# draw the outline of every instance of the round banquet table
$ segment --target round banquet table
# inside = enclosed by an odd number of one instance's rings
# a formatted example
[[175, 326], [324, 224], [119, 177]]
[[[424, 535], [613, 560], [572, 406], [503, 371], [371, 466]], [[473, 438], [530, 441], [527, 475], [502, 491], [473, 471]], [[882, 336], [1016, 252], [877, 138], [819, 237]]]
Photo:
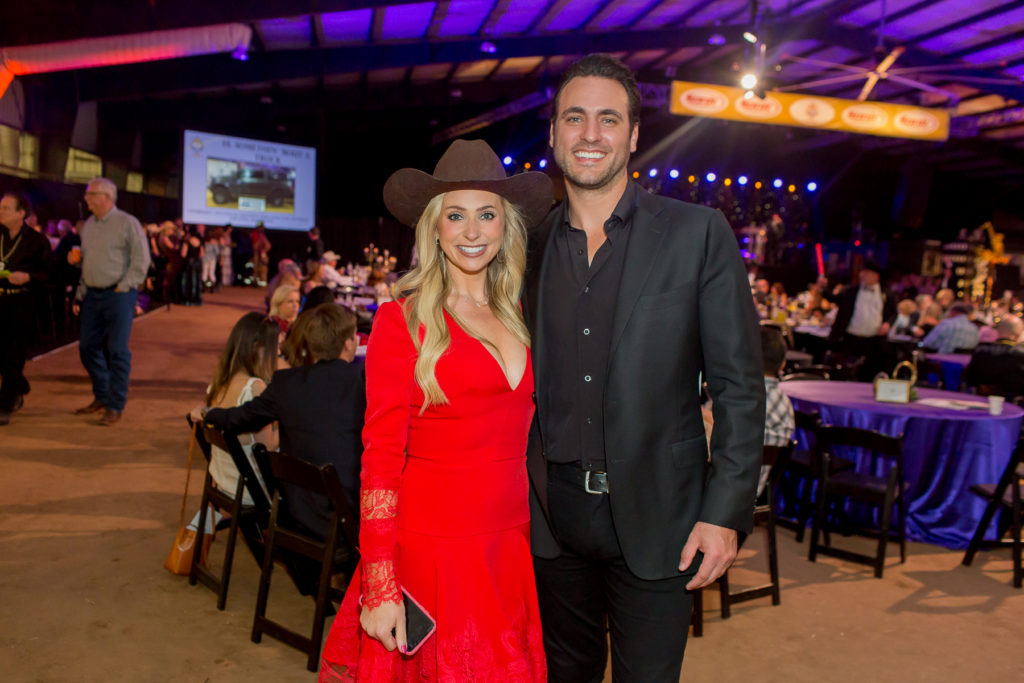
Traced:
[[[971, 484], [997, 482], [1017, 443], [1024, 409], [1006, 402], [1001, 415], [992, 417], [987, 410], [957, 410], [913, 403], [905, 404], [876, 402], [871, 383], [824, 381], [792, 381], [779, 384], [797, 410], [820, 413], [822, 423], [871, 429], [893, 436], [903, 434], [904, 464], [908, 501], [907, 534], [909, 539], [959, 549], [966, 547], [984, 511], [985, 502], [968, 490]], [[974, 395], [920, 388], [918, 397], [976, 401], [986, 400]], [[854, 458], [858, 471], [871, 471], [874, 466], [870, 455], [842, 452], [844, 456]], [[855, 523], [877, 522], [877, 510], [851, 510]], [[798, 432], [796, 436], [802, 447], [807, 448], [806, 436]], [[994, 523], [985, 536], [990, 539], [995, 537]]]

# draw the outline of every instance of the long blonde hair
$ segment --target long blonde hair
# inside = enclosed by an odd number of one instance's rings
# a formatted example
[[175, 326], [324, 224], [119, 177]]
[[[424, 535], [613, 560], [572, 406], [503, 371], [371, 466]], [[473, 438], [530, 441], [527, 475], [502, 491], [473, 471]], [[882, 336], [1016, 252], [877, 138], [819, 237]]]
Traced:
[[[469, 332], [456, 313], [447, 307], [451, 284], [446, 257], [436, 241], [438, 223], [446, 194], [442, 193], [431, 198], [416, 225], [415, 240], [419, 261], [417, 266], [395, 284], [396, 298], [406, 297], [403, 308], [410, 334], [418, 352], [414, 378], [424, 394], [423, 410], [430, 405], [447, 404], [448, 400], [437, 380], [435, 370], [437, 362], [450, 346], [451, 337], [443, 316], [445, 310]], [[529, 333], [519, 307], [519, 296], [526, 265], [527, 232], [524, 219], [517, 206], [501, 197], [505, 217], [502, 244], [497, 255], [487, 266], [486, 283], [489, 306], [501, 323], [523, 344], [529, 346]], [[420, 341], [418, 332], [421, 324], [425, 327], [424, 339]]]

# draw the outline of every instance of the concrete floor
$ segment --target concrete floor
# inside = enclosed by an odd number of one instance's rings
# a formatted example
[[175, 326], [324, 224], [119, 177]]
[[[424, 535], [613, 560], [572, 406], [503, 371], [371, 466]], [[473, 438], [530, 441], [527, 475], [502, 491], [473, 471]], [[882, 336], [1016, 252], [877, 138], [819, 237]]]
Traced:
[[[208, 297], [203, 307], [156, 311], [136, 321], [132, 336], [133, 368], [129, 402], [122, 422], [111, 429], [97, 426], [71, 412], [92, 398], [74, 346], [30, 362], [26, 370], [33, 387], [24, 407], [0, 436], [0, 681], [210, 681], [315, 681], [298, 652], [266, 637], [259, 646], [249, 640], [259, 569], [240, 542], [226, 611], [217, 612], [213, 593], [161, 568], [174, 536], [184, 479], [188, 436], [183, 415], [199, 401], [229, 329], [242, 313], [261, 306], [261, 290], [230, 290]], [[960, 566], [961, 552], [912, 543], [905, 566], [892, 554], [883, 580], [874, 579], [869, 568], [827, 558], [811, 565], [790, 531], [780, 530], [782, 605], [773, 608], [767, 598], [735, 607], [731, 620], [720, 619], [716, 590], [705, 599], [705, 637], [690, 640], [682, 680], [726, 682], [877, 681], [1024, 681], [1019, 649], [1024, 593], [1011, 587], [1009, 552], [982, 553], [971, 568]], [[281, 572], [271, 587], [270, 613], [296, 627], [307, 627], [312, 618], [313, 600], [299, 597]], [[762, 539], [754, 537], [731, 575], [735, 587], [761, 582], [764, 563]], [[216, 565], [224, 549], [220, 540], [210, 553]], [[193, 471], [192, 492], [201, 486], [201, 472]], [[190, 500], [189, 513], [198, 508], [198, 493]]]

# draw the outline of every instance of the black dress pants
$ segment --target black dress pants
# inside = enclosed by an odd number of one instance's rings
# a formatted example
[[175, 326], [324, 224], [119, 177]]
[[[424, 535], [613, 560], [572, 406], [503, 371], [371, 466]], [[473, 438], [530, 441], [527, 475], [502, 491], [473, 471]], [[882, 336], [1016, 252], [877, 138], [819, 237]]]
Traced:
[[30, 340], [34, 334], [36, 323], [32, 307], [32, 297], [28, 292], [8, 295], [0, 295], [0, 327], [3, 331], [0, 335], [0, 411], [11, 412], [17, 402], [18, 397], [29, 392], [29, 384], [23, 373]]
[[[563, 553], [555, 559], [534, 558], [535, 569], [550, 683], [601, 683], [608, 658], [607, 638], [610, 633], [613, 682], [618, 683], [678, 683], [691, 616], [693, 595], [684, 589], [692, 574], [657, 580], [638, 579], [625, 564], [612, 518], [608, 495], [588, 494], [581, 486], [560, 479], [553, 467], [548, 489], [549, 511]], [[680, 553], [686, 539], [679, 539]]]

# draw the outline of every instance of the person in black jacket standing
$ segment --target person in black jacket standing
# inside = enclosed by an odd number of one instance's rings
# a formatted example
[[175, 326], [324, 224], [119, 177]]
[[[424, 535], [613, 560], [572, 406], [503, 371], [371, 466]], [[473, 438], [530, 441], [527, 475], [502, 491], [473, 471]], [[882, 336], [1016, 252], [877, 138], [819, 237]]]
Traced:
[[[765, 414], [765, 395], [757, 317], [734, 235], [721, 212], [650, 194], [628, 178], [629, 155], [636, 150], [641, 95], [632, 72], [618, 60], [601, 54], [585, 57], [567, 70], [554, 101], [550, 136], [556, 162], [565, 174], [567, 201], [553, 209], [531, 236], [523, 308], [531, 332], [537, 408], [527, 458], [531, 484], [531, 537], [550, 682], [590, 683], [603, 680], [610, 635], [614, 681], [666, 683], [679, 680], [692, 606], [692, 591], [710, 584], [728, 568], [737, 553], [738, 531], [750, 531], [761, 459]], [[714, 426], [709, 455], [700, 406], [699, 388], [702, 375], [714, 400]]]
[[23, 396], [29, 392], [30, 386], [23, 373], [31, 336], [35, 329], [32, 289], [48, 280], [51, 257], [51, 245], [44, 235], [36, 232], [25, 224], [25, 218], [31, 211], [29, 200], [21, 193], [7, 192], [0, 199], [0, 325], [3, 330], [0, 334], [0, 426], [9, 424], [12, 413], [20, 409], [24, 401]]

